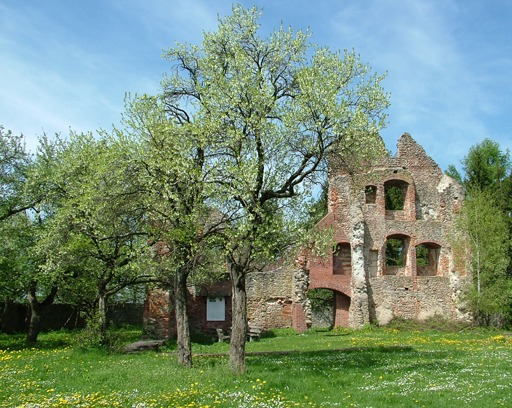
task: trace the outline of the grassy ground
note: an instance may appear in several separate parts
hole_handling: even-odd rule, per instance
[[[72,345],[74,334],[61,332],[43,334],[37,348],[24,348],[22,336],[0,335],[0,407],[279,407],[456,407],[460,406],[479,407],[512,406],[512,338],[504,333],[479,330],[465,330],[452,333],[394,328],[380,329],[369,328],[364,330],[316,331],[300,335],[287,331],[272,332],[257,342],[248,343],[247,374],[241,377],[231,376],[227,356],[206,356],[201,353],[225,353],[230,348],[228,344],[214,343],[208,338],[198,338],[194,344],[194,368],[187,369],[177,365],[172,343],[161,351],[129,355],[108,353],[100,350],[82,350]],[[125,330],[120,333],[125,344],[135,340],[141,335],[137,330]]]

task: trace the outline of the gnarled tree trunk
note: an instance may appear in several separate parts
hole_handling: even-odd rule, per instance
[[[41,324],[41,314],[44,308],[52,304],[55,298],[57,291],[57,287],[53,287],[47,297],[41,302],[39,302],[36,296],[36,292],[37,288],[34,282],[30,287],[28,291],[27,296],[29,307],[30,312],[29,317],[29,321],[26,340],[27,344],[32,344],[36,343],[40,330]]]
[[[178,359],[179,363],[185,366],[192,367],[192,356],[189,323],[187,309],[187,279],[188,273],[179,267],[176,272],[174,289],[175,299],[175,313],[177,325],[177,337]]]
[[[245,347],[247,332],[247,300],[245,280],[245,271],[238,265],[234,264],[230,264],[230,272],[232,283],[232,328],[230,346],[230,362],[231,370],[236,374],[244,374],[246,369],[245,354]]]

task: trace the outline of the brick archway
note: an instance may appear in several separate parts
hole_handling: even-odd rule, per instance
[[[309,289],[323,289],[331,291],[333,293],[332,306],[332,311],[329,307],[328,313],[330,314],[329,320],[330,318],[329,326],[334,328],[339,327],[349,327],[349,312],[351,301],[351,297],[345,293],[337,289],[333,289],[332,287],[324,286],[320,286],[314,288],[310,287]],[[322,314],[321,310],[318,314]]]

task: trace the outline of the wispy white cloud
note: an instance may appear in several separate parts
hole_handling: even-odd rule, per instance
[[[430,154],[437,156],[444,168],[456,151],[459,158],[467,153],[469,146],[478,142],[487,134],[481,112],[494,109],[494,102],[488,98],[485,86],[476,73],[468,57],[466,48],[460,45],[461,35],[469,29],[461,23],[461,10],[450,3],[438,1],[415,1],[403,2],[374,0],[365,2],[364,8],[359,2],[350,2],[331,18],[330,23],[339,41],[353,45],[364,56],[369,56],[371,64],[379,71],[385,70],[389,73],[384,86],[391,92],[390,127],[382,133],[389,145],[403,132],[410,132],[422,144],[430,146]]]
[[[45,10],[28,7],[18,8],[8,8],[3,4],[3,15],[0,19],[2,33],[0,45],[0,52],[5,63],[0,65],[0,123],[16,132],[24,132],[32,148],[35,144],[37,136],[43,133],[67,132],[70,127],[76,131],[94,130],[100,127],[109,128],[113,122],[118,121],[122,110],[124,93],[128,91],[139,92],[155,92],[162,74],[150,71],[146,73],[137,65],[139,56],[134,48],[125,51],[105,52],[101,43],[104,39],[102,33],[78,33],[56,26],[59,22],[59,15]],[[90,43],[84,43],[72,36],[85,36],[91,35]],[[160,62],[159,50],[155,50],[155,60]]]
[[[140,22],[150,34],[153,41],[161,43],[163,47],[168,47],[173,45],[176,41],[197,43],[202,40],[202,35],[204,30],[214,29],[217,24],[217,16],[219,12],[219,4],[222,8],[231,3],[223,2],[214,2],[191,0],[176,0],[172,1],[162,0],[150,0],[142,2],[135,0],[111,0],[112,6],[122,13],[128,15],[131,20]]]
[[[505,147],[512,148],[510,91],[512,87],[512,45],[509,21],[512,16],[512,5],[504,0],[488,3],[411,0],[403,3],[395,0],[297,1],[292,6],[285,0],[260,0],[256,3],[263,8],[262,24],[265,30],[276,29],[281,22],[296,29],[312,28],[314,42],[335,49],[353,48],[378,72],[389,72],[383,86],[392,94],[388,129],[382,133],[391,149],[402,132],[410,132],[444,168],[449,163],[458,162],[472,145],[487,137],[495,138]],[[29,136],[47,132],[104,128],[119,120],[125,93],[156,92],[163,73],[171,67],[161,59],[162,51],[177,42],[201,43],[203,31],[215,30],[218,17],[231,13],[232,2],[228,0],[209,1],[205,0],[147,0],[93,0],[86,2],[62,2],[58,0],[11,2],[0,0],[0,124]],[[241,0],[246,7],[253,6],[252,0]]]

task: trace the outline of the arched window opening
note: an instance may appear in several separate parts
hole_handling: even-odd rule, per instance
[[[365,203],[368,204],[376,204],[377,187],[373,185],[369,185],[365,187]]]
[[[350,275],[352,270],[351,261],[351,248],[349,243],[338,243],[333,254],[333,275]]]
[[[407,262],[407,255],[409,239],[408,237],[401,235],[395,235],[387,238],[386,243],[385,251],[386,255],[385,260],[385,275],[404,275]]]
[[[397,211],[404,210],[405,202],[405,198],[407,194],[408,183],[404,181],[400,180],[389,180],[384,184],[385,202],[385,210],[392,211]]]
[[[436,276],[438,268],[439,256],[441,247],[439,245],[432,243],[424,243],[416,246],[416,272],[418,276]]]

